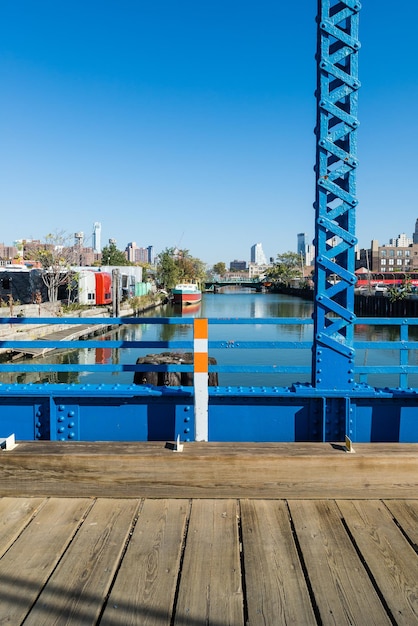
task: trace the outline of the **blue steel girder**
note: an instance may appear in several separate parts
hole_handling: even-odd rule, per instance
[[[358,29],[360,2],[353,0],[318,0],[317,87],[316,159],[315,238],[316,257],[315,270],[314,331],[312,385],[320,389],[354,389],[354,322],[355,248],[357,241],[355,234],[355,209],[357,205],[356,190],[358,107],[358,53],[360,46],[358,39]]]

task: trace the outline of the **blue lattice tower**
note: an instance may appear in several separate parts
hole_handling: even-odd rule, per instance
[[[314,335],[313,353],[312,386],[322,389],[353,389],[355,385],[353,373],[354,365],[353,341],[355,266],[355,227],[357,147],[357,94],[360,84],[358,78],[358,26],[360,3],[354,0],[318,0],[317,93],[317,123],[315,131],[317,139],[316,167],[315,234],[316,257],[315,272]]]

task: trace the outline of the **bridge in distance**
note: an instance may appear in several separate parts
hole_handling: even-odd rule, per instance
[[[208,281],[204,282],[204,287],[206,291],[215,291],[215,292],[224,287],[235,286],[254,289],[258,292],[261,292],[265,287],[270,285],[270,282],[263,281],[257,278],[252,279],[246,278],[239,278],[236,277],[232,278],[228,278],[220,280]]]

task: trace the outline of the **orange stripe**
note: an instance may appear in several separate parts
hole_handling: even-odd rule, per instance
[[[208,353],[203,353],[195,352],[194,357],[194,372],[197,373],[207,373],[208,371]]]
[[[194,320],[194,338],[199,339],[207,339],[208,337],[208,320],[205,318],[198,318]]]

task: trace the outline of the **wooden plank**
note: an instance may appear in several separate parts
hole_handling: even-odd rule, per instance
[[[382,502],[378,501],[361,502],[363,501],[352,502],[340,501],[338,505],[355,540],[394,618],[396,624],[408,626],[412,624],[418,624],[418,556],[393,521],[391,516]]]
[[[68,625],[95,624],[99,617],[133,524],[134,517],[138,507],[138,502],[134,500],[101,499],[94,504],[74,539],[53,573],[25,621],[26,626],[37,626],[41,624],[56,625]]]
[[[0,558],[8,549],[17,538],[44,501],[42,498],[0,498]]]
[[[239,544],[238,517],[237,501],[232,500],[193,500],[189,525],[174,622],[175,626],[188,626],[192,624],[219,625],[243,625],[244,616]]]
[[[0,456],[0,495],[82,497],[223,498],[298,499],[353,498],[357,499],[386,498],[414,499],[418,491],[418,447],[412,444],[396,448],[385,446],[381,449],[348,454],[328,444],[294,444],[238,444],[185,443],[183,453],[174,453],[161,442],[107,445],[103,443],[83,444],[79,442],[37,446],[35,442],[30,445],[20,444],[13,450]]]
[[[186,442],[184,448],[187,455],[216,457],[231,456],[238,458],[242,456],[248,457],[273,456],[287,457],[326,456],[353,458],[345,453],[345,444],[297,442]],[[157,441],[141,442],[120,442],[116,441],[106,442],[75,441],[70,443],[55,441],[22,441],[12,454],[27,455],[61,454],[79,456],[91,456],[97,453],[111,456],[132,455],[145,455],[154,456],[156,452],[165,451],[168,455],[171,449],[166,446],[166,442]],[[418,444],[381,443],[377,444],[367,444],[355,443],[356,457],[392,457],[396,454],[413,457],[418,453]]]
[[[178,578],[184,534],[189,511],[189,502],[185,500],[146,500],[143,506],[113,587],[104,613],[100,622],[101,626],[145,626],[170,624]]]
[[[384,502],[388,508],[395,519],[409,539],[414,545],[416,550],[418,551],[418,500],[392,500]]]
[[[245,570],[246,592],[249,624],[302,624],[306,626],[317,623],[291,529],[288,510],[285,501],[241,500],[241,510],[243,553]]]
[[[322,623],[341,626],[345,624],[364,624],[380,626],[391,623],[341,521],[341,515],[334,501],[288,501],[292,518]]]
[[[51,499],[46,503],[0,560],[0,623],[20,624],[23,620],[33,604],[75,533],[81,520],[92,503],[89,499]]]

